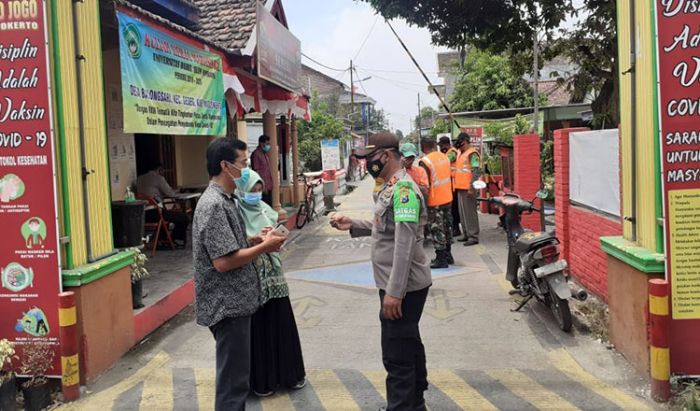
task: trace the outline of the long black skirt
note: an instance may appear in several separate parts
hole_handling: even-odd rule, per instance
[[[260,393],[274,391],[280,388],[291,388],[305,379],[305,370],[299,336],[289,296],[270,300],[253,315],[251,325],[251,373],[250,382],[251,390]]]

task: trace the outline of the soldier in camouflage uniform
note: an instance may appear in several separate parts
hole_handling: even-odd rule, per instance
[[[436,141],[429,138],[422,138],[421,143],[421,149],[426,155],[418,162],[426,171],[430,183],[428,199],[429,227],[437,257],[431,263],[431,268],[447,268],[449,264],[454,264],[454,259],[451,252],[451,248],[453,240],[452,231],[452,212],[451,207],[453,198],[452,193],[451,168],[449,158],[444,154],[438,151]]]

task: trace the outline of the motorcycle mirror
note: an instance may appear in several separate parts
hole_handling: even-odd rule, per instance
[[[544,199],[548,198],[549,194],[549,192],[545,189],[541,189],[536,193],[536,197],[544,200]]]
[[[481,190],[486,188],[487,186],[488,185],[484,182],[480,180],[473,182],[473,188],[477,190]]]

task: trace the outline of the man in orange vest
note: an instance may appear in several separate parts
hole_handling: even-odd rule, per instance
[[[448,157],[436,149],[437,145],[435,140],[424,137],[421,141],[421,149],[425,154],[418,164],[426,170],[428,175],[429,187],[428,202],[429,225],[437,257],[431,263],[431,268],[447,268],[450,264],[454,264],[454,259],[451,253],[452,237],[452,222],[451,205],[453,198],[450,161]]]
[[[480,175],[480,155],[470,143],[470,136],[466,133],[460,133],[454,145],[460,150],[460,155],[456,162],[454,181],[454,185],[459,202],[461,218],[463,229],[466,239],[465,246],[475,245],[479,243],[479,223],[477,209],[476,191],[473,187],[473,182],[479,179]]]
[[[445,136],[440,138],[438,145],[439,145],[440,150],[443,154],[447,155],[451,163],[452,171],[452,177],[454,182],[455,163],[460,154],[458,150],[452,146],[450,137]],[[453,237],[460,237],[460,217],[458,197],[453,194],[452,211],[452,216],[453,220],[452,225],[452,231]],[[464,241],[467,240],[463,237]]]

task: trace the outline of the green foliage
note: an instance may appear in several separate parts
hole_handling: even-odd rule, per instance
[[[579,71],[573,76],[570,86],[572,93],[572,102],[582,102],[588,97],[593,96],[592,108],[595,115],[593,125],[596,128],[616,127],[619,122],[618,83],[618,51],[616,22],[617,10],[615,1],[601,0],[584,0],[580,13],[585,16],[573,28],[561,31],[561,38],[554,43],[553,51],[564,56],[573,61],[579,66]]]
[[[690,381],[685,381],[680,383],[681,389],[673,399],[669,408],[674,411],[700,411],[700,388],[698,387],[697,380],[692,380]]]
[[[402,140],[404,139],[404,135],[402,131],[398,129],[395,132],[396,136],[400,139],[398,140]]]
[[[420,119],[417,115],[414,119],[414,125],[418,128],[431,128],[437,115],[437,110],[429,106],[421,107],[420,115]]]
[[[149,272],[146,267],[146,264],[148,260],[147,256],[138,248],[132,248],[129,250],[134,252],[134,262],[130,265],[131,271],[131,279],[132,283],[139,281],[149,276]]]
[[[573,93],[572,102],[580,102],[593,95],[592,107],[595,114],[607,114],[610,121],[598,122],[597,126],[615,127],[619,122],[617,59],[616,1],[607,0],[583,0],[583,4],[575,7],[572,0],[510,0],[455,1],[437,0],[408,1],[386,0],[362,0],[369,3],[386,18],[404,18],[408,23],[429,29],[435,44],[461,50],[469,46],[497,53],[508,53],[508,66],[518,76],[532,71],[534,36],[536,31],[539,35],[541,62],[561,54],[579,66],[579,70],[568,83]],[[561,23],[570,15],[582,17],[573,28],[560,30]]]
[[[572,0],[491,0],[469,1],[424,0],[418,1],[376,0],[362,0],[369,3],[387,19],[398,18],[404,19],[410,24],[427,28],[431,33],[434,44],[460,49],[467,44],[472,44],[482,49],[488,48],[500,53],[509,50],[530,50],[535,28],[542,31],[551,31],[557,28],[560,24],[573,9]]]
[[[320,144],[322,140],[331,139],[338,139],[342,141],[347,141],[349,137],[344,130],[343,123],[330,113],[328,102],[317,98],[312,98],[312,122],[300,122],[298,128],[299,150],[300,159],[303,162],[305,171],[316,171],[321,170],[321,149]]]
[[[528,107],[533,106],[533,91],[530,85],[519,75],[512,70],[507,57],[477,50],[473,50],[469,54],[463,69],[458,70],[458,79],[450,102],[454,111],[476,111]],[[546,102],[546,96],[542,96],[544,102]]]
[[[450,133],[451,129],[451,124],[449,120],[441,119],[437,119],[433,125],[429,135],[434,138],[435,138],[440,134],[446,133]]]

